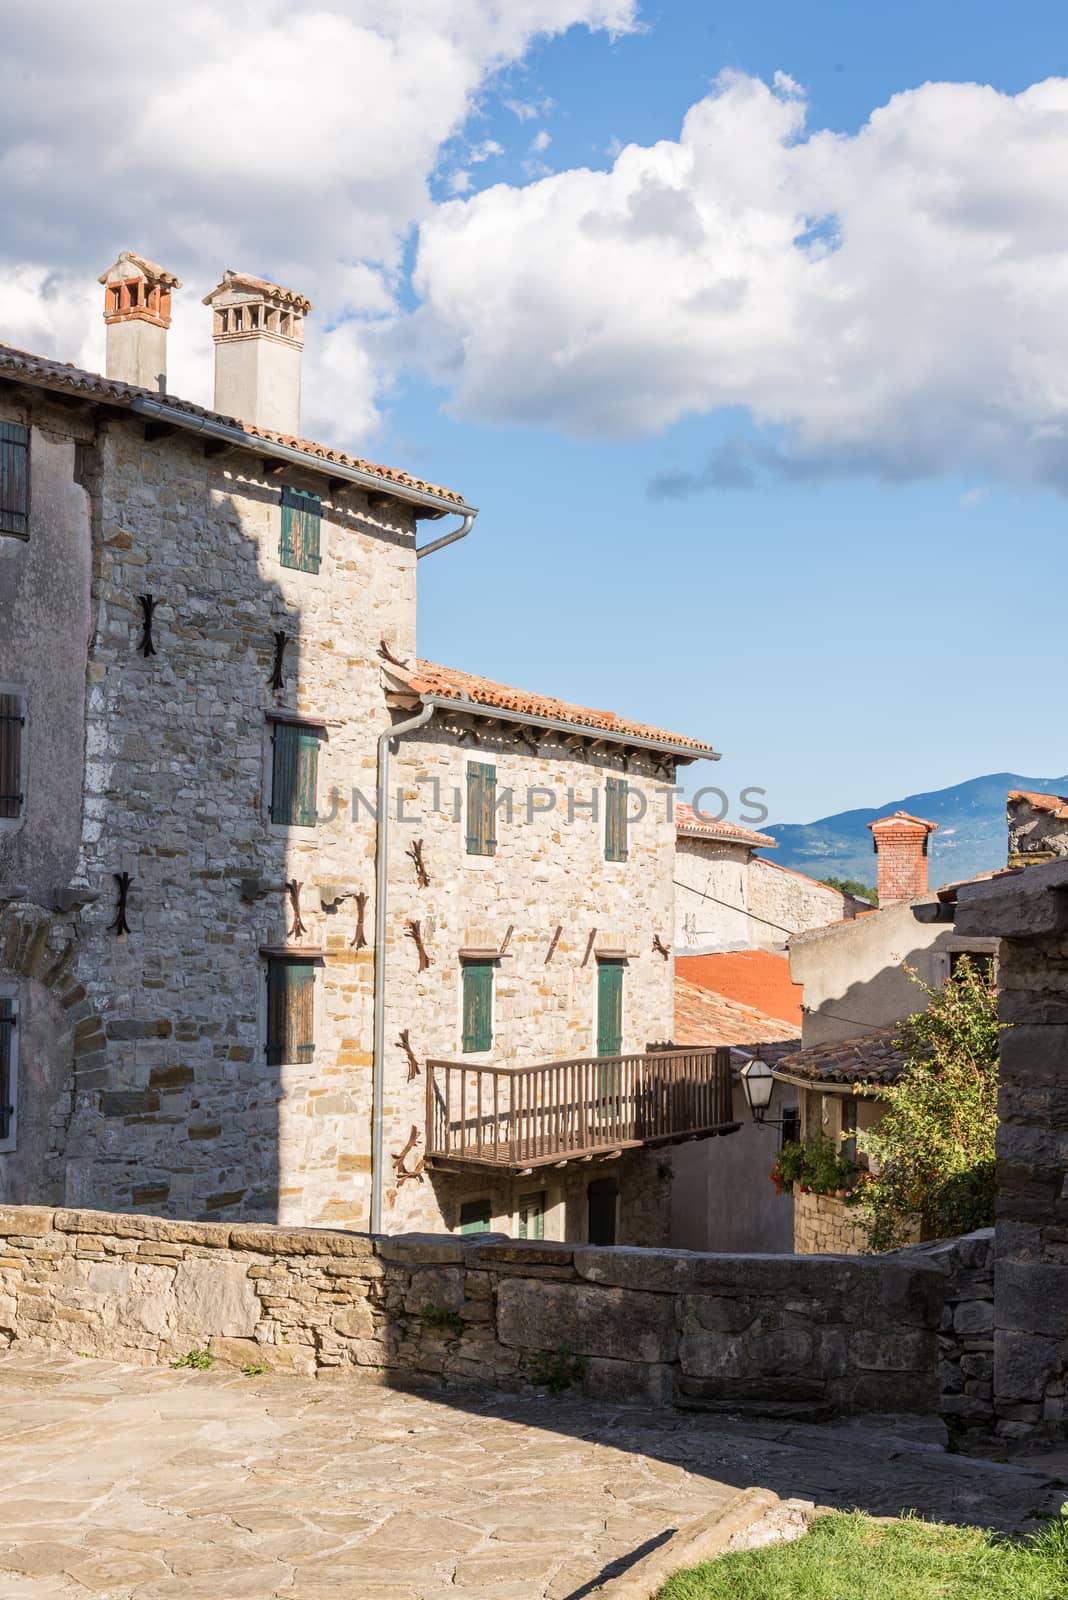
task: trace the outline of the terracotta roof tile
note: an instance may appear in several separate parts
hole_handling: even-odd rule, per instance
[[[146,276],[166,287],[177,289],[181,288],[180,280],[157,263],[151,261],[136,252],[129,250],[122,250],[116,260],[114,266],[119,266],[128,261],[145,273]],[[109,273],[114,269],[110,268],[99,276],[97,281],[103,285],[107,282]]]
[[[895,826],[902,827],[910,831],[915,828],[922,828],[929,833],[938,830],[939,824],[916,817],[902,810],[899,810],[891,814],[874,820],[866,825],[869,829],[884,828]]]
[[[1043,792],[1009,791],[1008,800],[1024,800],[1035,810],[1053,815],[1058,818],[1068,817],[1068,797]]]
[[[675,983],[675,1021],[673,1041],[680,1046],[712,1044],[739,1046],[791,1041],[798,1038],[798,1030],[785,1022],[676,976]]]
[[[247,273],[238,272],[233,269],[226,269],[222,280],[201,302],[206,305],[212,304],[217,295],[229,289],[244,289],[274,297],[305,314],[315,308],[306,297],[297,292]]]
[[[770,836],[756,832],[729,820],[709,821],[699,819],[690,805],[678,802],[675,809],[676,830],[680,837],[704,838],[734,843],[742,843],[754,848],[777,848],[778,842]]]
[[[617,744],[640,740],[673,745],[698,757],[718,758],[712,747],[692,738],[622,718],[614,712],[583,707],[551,697],[525,691],[456,669],[449,668],[420,659],[406,667],[390,664],[385,668],[388,674],[418,695],[440,697],[492,710],[510,711],[549,718],[584,729],[594,730]]]
[[[791,981],[789,959],[785,954],[759,949],[676,957],[675,968],[678,977],[787,1023],[799,1036],[801,1028],[802,986]]]
[[[127,406],[138,396],[161,401],[173,410],[187,413],[191,419],[204,418],[238,429],[247,436],[249,450],[254,450],[256,439],[282,444],[307,454],[310,465],[341,465],[369,473],[383,480],[434,495],[463,507],[465,503],[462,496],[456,492],[415,477],[404,471],[383,466],[315,442],[258,428],[251,424],[214,412],[172,395],[160,395],[146,389],[0,344],[0,375],[55,391],[99,399],[105,403]]]
[[[773,1070],[794,1078],[807,1079],[813,1082],[853,1084],[894,1082],[905,1069],[906,1060],[892,1042],[902,1027],[900,1023],[864,1035],[808,1047],[794,1054],[781,1057]]]

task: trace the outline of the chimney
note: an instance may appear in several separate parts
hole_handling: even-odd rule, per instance
[[[896,902],[916,898],[926,894],[928,889],[928,841],[930,835],[939,825],[913,816],[902,810],[867,824],[872,831],[874,848],[878,858],[878,893],[880,907]]]
[[[171,292],[181,287],[179,280],[161,267],[132,251],[122,251],[114,264],[101,275],[98,281],[105,286],[104,318],[106,326],[106,376],[160,393],[166,390],[166,341],[171,319]]]
[[[266,430],[292,436],[300,436],[301,365],[304,317],[313,307],[302,295],[261,279],[227,269],[220,284],[203,301],[213,307],[215,355],[215,411]]]

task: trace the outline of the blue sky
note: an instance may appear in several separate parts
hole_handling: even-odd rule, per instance
[[[168,50],[151,53],[70,0],[40,0],[11,18],[8,91],[0,108],[0,339],[95,367],[103,354],[96,276],[122,246],[140,249],[183,277],[171,338],[171,388],[210,404],[210,336],[200,297],[230,265],[296,286],[316,302],[305,349],[305,431],[458,489],[482,509],[472,537],[420,565],[420,651],[432,659],[712,740],[725,759],[684,774],[689,786],[764,787],[772,821],[799,821],[1008,768],[1037,777],[1068,765],[1053,704],[1060,677],[1068,443],[1068,32],[1060,5],[674,4],[621,0],[241,0],[189,0],[168,18]]]

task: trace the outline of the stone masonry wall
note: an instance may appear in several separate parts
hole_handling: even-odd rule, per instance
[[[221,1363],[311,1374],[328,1367],[359,1374],[515,1389],[557,1373],[578,1380],[591,1395],[659,1404],[677,1399],[722,1408],[747,1400],[816,1400],[840,1410],[933,1410],[944,1275],[935,1268],[885,1259],[732,1256],[526,1244],[497,1239],[367,1235],[28,1207],[0,1209],[0,1343],[20,1342],[153,1364],[205,1348]]]
[[[962,1237],[916,1245],[893,1253],[893,1258],[904,1263],[926,1263],[944,1272],[944,1306],[939,1337],[939,1411],[954,1433],[988,1433],[993,1425],[994,1325],[994,1229],[987,1228]]]
[[[627,861],[605,861],[604,780],[624,772],[620,754],[602,751],[583,762],[556,735],[545,734],[534,755],[506,730],[480,733],[478,746],[461,739],[458,730],[434,726],[406,737],[392,763],[392,789],[402,788],[406,820],[391,823],[389,912],[384,958],[387,964],[386,1042],[389,1091],[385,1115],[386,1149],[401,1150],[414,1124],[424,1136],[426,1077],[409,1078],[400,1034],[405,1029],[424,1073],[427,1058],[513,1067],[597,1054],[598,950],[624,951],[622,1052],[638,1051],[671,1035],[674,1000],[672,963],[652,947],[655,934],[669,950],[672,936],[674,828],[668,814],[665,776],[641,755],[631,756],[626,773],[634,818],[628,828]],[[447,1198],[488,1193],[487,1177],[442,1181],[435,1175],[431,1182],[387,1189],[385,1214],[391,1227],[441,1227],[455,1224]],[[505,950],[494,971],[492,1049],[466,1059],[462,1053],[462,949]],[[496,765],[498,799],[513,791],[512,817],[499,810],[494,856],[468,855],[464,812],[467,764],[471,759]],[[420,838],[431,884],[420,889],[408,849]],[[423,972],[407,924],[418,919],[431,965]],[[516,1195],[561,1175],[551,1172],[514,1181],[509,1211]],[[630,1234],[628,1243],[661,1242],[664,1234]],[[631,1162],[626,1180],[632,1190],[644,1169]]]
[[[836,1196],[804,1192],[796,1183],[793,1188],[794,1200],[794,1252],[799,1255],[828,1254],[862,1255],[866,1249],[866,1235],[859,1222],[857,1210]]]
[[[352,948],[357,890],[373,896],[374,819],[349,816],[351,785],[373,779],[376,737],[389,722],[377,651],[382,638],[402,654],[414,649],[414,521],[399,501],[371,507],[361,490],[342,488],[323,501],[321,571],[307,574],[280,565],[279,479],[245,451],[208,457],[199,443],[180,433],[148,443],[138,421],[102,423],[82,462],[93,514],[93,637],[88,668],[85,793],[80,877],[101,896],[80,914],[77,971],[102,1026],[77,1046],[74,1113],[67,1141],[67,1200],[191,1215],[359,1223],[368,1216],[372,951]],[[320,948],[315,1059],[299,1066],[265,1064],[265,965],[259,949],[288,941]],[[269,822],[271,732],[266,713],[282,711],[322,720],[317,828],[284,828]],[[115,873],[130,874],[129,935],[115,936]],[[155,596],[154,655],[142,655],[140,594]],[[282,691],[270,688],[275,630],[289,634]],[[286,880],[299,882],[304,935],[293,934]],[[324,480],[295,469],[283,481],[324,494]],[[338,890],[324,905],[324,883]]]

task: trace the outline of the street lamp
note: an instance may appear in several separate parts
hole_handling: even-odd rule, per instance
[[[759,1125],[764,1125],[767,1119],[766,1115],[770,1106],[774,1082],[769,1065],[762,1059],[753,1056],[741,1070],[740,1074],[746,1099],[754,1122]]]

